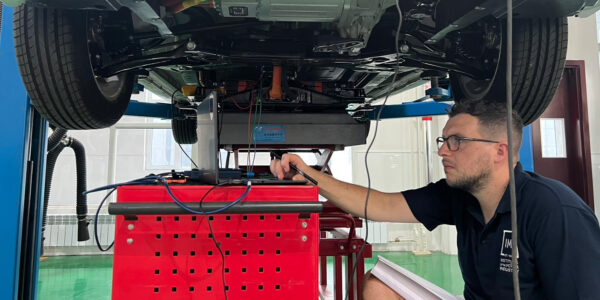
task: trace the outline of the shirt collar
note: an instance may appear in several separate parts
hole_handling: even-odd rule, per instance
[[[523,170],[522,166],[519,161],[514,169],[515,183],[515,188],[516,192],[517,200],[519,199],[519,194],[520,188],[524,183],[528,174]],[[496,212],[497,214],[511,212],[510,201],[510,186],[507,186],[506,190],[499,204]]]

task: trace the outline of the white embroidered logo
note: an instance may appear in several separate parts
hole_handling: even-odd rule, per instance
[[[511,262],[512,256],[512,230],[503,230],[502,244],[500,254],[500,258],[499,269],[501,271],[508,272],[512,272],[512,260]],[[519,256],[517,252],[517,259]]]

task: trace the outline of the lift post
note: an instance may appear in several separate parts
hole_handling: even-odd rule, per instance
[[[41,246],[41,226],[45,160],[47,124],[32,107],[27,95],[17,66],[13,35],[13,9],[3,5],[0,32],[0,65],[4,68],[0,73],[0,87],[4,96],[4,106],[0,123],[5,132],[0,140],[0,152],[3,162],[3,171],[0,176],[3,195],[5,200],[0,215],[2,222],[4,246],[0,250],[3,267],[0,271],[0,294],[6,299],[35,299],[38,276],[40,250]],[[417,116],[445,114],[446,105],[433,102],[412,103],[386,107],[381,118],[413,117]],[[148,105],[132,101],[128,111],[130,115],[163,117],[168,119],[171,114],[169,105]],[[528,161],[524,165],[525,169],[533,170],[533,165],[530,141],[530,129],[526,129],[523,140],[526,146],[522,148],[521,161]],[[333,253],[322,253],[323,256],[335,255],[340,262],[336,272],[341,270],[341,259],[338,242],[334,240],[328,249]],[[321,279],[322,286],[326,284],[326,277]],[[354,252],[350,251],[341,255],[346,255]],[[149,107],[155,110],[149,112]],[[371,119],[376,119],[372,113]]]
[[[4,200],[0,215],[2,226],[3,245],[0,249],[1,263],[3,267],[0,271],[0,294],[6,299],[35,299],[38,274],[41,243],[41,226],[45,160],[47,122],[32,108],[18,70],[13,37],[13,9],[3,5],[0,32],[0,64],[3,68],[0,72],[0,88],[4,97],[2,114],[0,125],[4,132],[0,141],[0,156],[3,162],[3,170],[0,174],[0,178]]]

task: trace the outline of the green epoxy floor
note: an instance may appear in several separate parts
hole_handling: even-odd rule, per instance
[[[106,300],[110,299],[112,280],[112,256],[73,256],[51,257],[40,263],[38,299],[49,300],[58,299],[62,300],[73,299],[83,299]],[[365,263],[365,270],[372,268],[378,255],[382,256],[452,293],[457,295],[462,294],[464,282],[463,282],[458,264],[457,256],[448,255],[435,252],[430,255],[422,256],[416,256],[410,252],[374,252],[374,258],[368,259]],[[331,259],[328,263],[328,274],[332,274],[333,264]],[[328,282],[332,282],[331,277]]]
[[[37,299],[44,300],[61,299],[59,300],[76,299],[90,299],[99,300],[110,299],[110,294],[112,283],[112,255],[98,255],[96,256],[69,256],[49,257],[47,260],[40,262],[39,278],[38,283],[38,295]]]

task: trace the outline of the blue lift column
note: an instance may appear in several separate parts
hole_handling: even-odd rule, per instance
[[[519,158],[524,170],[527,171],[534,172],[534,165],[532,145],[532,131],[531,124],[523,128],[522,144],[520,149]]]
[[[2,230],[2,247],[0,247],[0,294],[3,299],[35,299],[41,241],[41,227],[43,192],[45,153],[47,124],[32,107],[28,98],[17,67],[13,36],[12,8],[3,6],[0,33],[0,90],[3,106],[0,112],[0,128],[2,132],[0,140],[0,159],[2,167],[0,174],[0,185],[2,193],[2,209],[0,209],[0,226]]]

